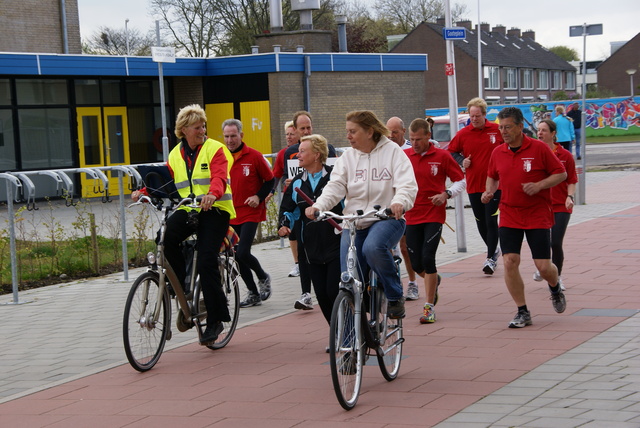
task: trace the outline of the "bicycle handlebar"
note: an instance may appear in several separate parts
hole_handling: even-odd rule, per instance
[[[347,223],[352,223],[367,217],[376,217],[384,220],[392,218],[394,217],[390,208],[381,209],[380,205],[375,205],[373,210],[365,212],[358,210],[356,214],[340,215],[330,211],[316,212],[316,221],[322,221],[330,219],[340,220]]]
[[[188,197],[184,198],[174,206],[173,205],[172,209],[176,209],[182,206],[186,206],[190,208],[200,208],[199,203],[202,198],[200,197],[194,198]],[[152,199],[146,195],[141,195],[137,201],[127,206],[130,207],[146,203],[152,203]]]

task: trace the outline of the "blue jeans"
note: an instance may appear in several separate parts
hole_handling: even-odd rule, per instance
[[[359,271],[361,279],[368,278],[370,266],[377,274],[386,296],[389,301],[396,301],[401,299],[403,295],[403,288],[390,249],[397,245],[405,230],[405,220],[388,219],[374,222],[368,229],[357,230],[355,243],[359,262]],[[346,256],[350,242],[349,232],[345,229],[342,233],[341,242],[341,270],[346,272]]]
[[[575,131],[576,145],[575,151],[576,153],[576,157],[581,157],[581,151],[580,147],[581,143],[581,128],[575,128],[574,131]]]

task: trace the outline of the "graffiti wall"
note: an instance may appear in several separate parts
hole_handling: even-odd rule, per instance
[[[586,137],[626,135],[640,135],[640,97],[594,99],[586,101]],[[575,101],[557,101],[552,102],[521,104],[512,104],[507,106],[521,108],[529,127],[536,126],[542,119],[553,118],[555,106],[562,105],[568,111],[574,108]],[[487,111],[487,118],[496,122],[499,111],[508,105],[490,105]],[[433,116],[448,115],[448,109],[425,109],[426,116]],[[461,113],[466,110],[466,106],[459,109]],[[581,108],[581,101],[578,101],[578,107]]]

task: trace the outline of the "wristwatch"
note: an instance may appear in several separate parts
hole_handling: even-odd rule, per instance
[[[452,192],[449,190],[445,190],[448,199],[452,197]]]

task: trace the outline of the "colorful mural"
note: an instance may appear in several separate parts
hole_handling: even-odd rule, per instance
[[[640,135],[640,97],[613,98],[590,100],[586,101],[586,136]],[[497,115],[501,109],[508,106],[517,107],[522,110],[529,127],[534,126],[545,118],[553,118],[555,106],[563,105],[567,111],[571,110],[576,101],[557,101],[553,102],[501,105],[492,105],[488,107],[487,118],[493,121],[497,121]],[[425,116],[431,116],[448,115],[448,109],[425,109]],[[467,107],[461,107],[458,112],[464,112]],[[580,107],[582,101],[577,101]]]

